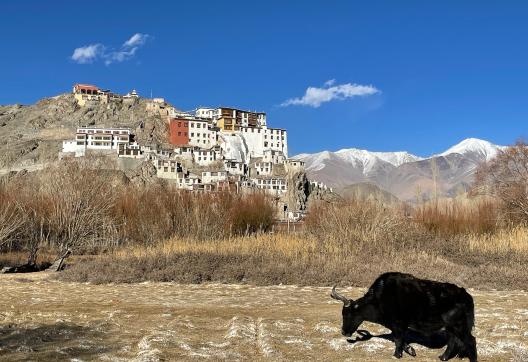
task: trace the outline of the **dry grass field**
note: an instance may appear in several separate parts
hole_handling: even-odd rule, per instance
[[[45,273],[20,275],[4,275],[0,277],[0,361],[160,361],[185,360],[269,360],[392,361],[393,343],[384,338],[374,337],[367,341],[350,343],[339,333],[341,304],[329,298],[329,287],[263,286],[217,284],[183,285],[172,283],[109,284],[101,285],[62,282],[51,278]],[[528,353],[528,293],[521,291],[470,291],[476,302],[476,334],[480,361],[524,361]],[[442,349],[429,349],[414,343],[420,361],[436,361]],[[364,324],[360,327],[377,336],[388,332],[375,325]],[[351,297],[359,297],[365,289],[353,288],[341,288]],[[413,359],[406,355],[403,360]]]

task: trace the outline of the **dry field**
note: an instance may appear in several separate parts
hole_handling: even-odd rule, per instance
[[[133,361],[210,360],[330,360],[385,361],[392,360],[393,343],[377,336],[367,341],[350,343],[339,334],[341,304],[328,298],[329,288],[284,286],[257,287],[246,285],[231,285],[215,284],[183,285],[171,283],[156,283],[95,285],[80,283],[67,283],[51,279],[44,273],[0,276],[0,361],[46,361],[51,360],[80,361]],[[526,360],[528,356],[528,293],[519,291],[497,291],[483,292],[471,290],[476,302],[476,334],[480,361]],[[419,361],[435,361],[441,350],[425,348],[415,344]],[[361,327],[375,335],[386,332],[378,327],[366,324]],[[350,296],[355,297],[361,295],[362,289],[341,289]],[[411,360],[411,356],[405,356],[403,360]]]

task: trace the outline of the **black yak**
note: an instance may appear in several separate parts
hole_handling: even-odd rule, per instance
[[[343,321],[342,332],[344,336],[351,336],[364,321],[379,324],[391,330],[395,344],[394,357],[401,358],[404,350],[414,356],[414,350],[405,340],[405,336],[408,331],[412,331],[425,335],[430,335],[441,332],[447,334],[447,348],[439,358],[444,362],[456,356],[461,358],[468,357],[471,362],[477,362],[476,340],[471,333],[474,323],[474,306],[473,299],[465,289],[452,284],[419,279],[409,274],[405,274],[392,272],[383,274],[377,278],[365,295],[357,300],[349,299],[337,293],[335,285],[330,296],[345,303],[342,310]]]

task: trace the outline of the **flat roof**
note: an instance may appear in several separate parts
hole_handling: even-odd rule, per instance
[[[105,127],[93,127],[84,126],[76,128],[79,130],[79,129],[83,129],[104,130],[127,130],[131,131],[131,129],[129,128],[123,128]]]
[[[75,84],[74,86],[75,88],[79,88],[93,90],[99,90],[99,88],[97,86],[88,84]]]

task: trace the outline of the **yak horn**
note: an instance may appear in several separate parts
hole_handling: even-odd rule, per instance
[[[345,305],[346,306],[350,306],[351,302],[351,300],[350,300],[346,297],[337,293],[336,288],[336,284],[333,288],[331,293],[330,296],[334,299],[342,301]]]

